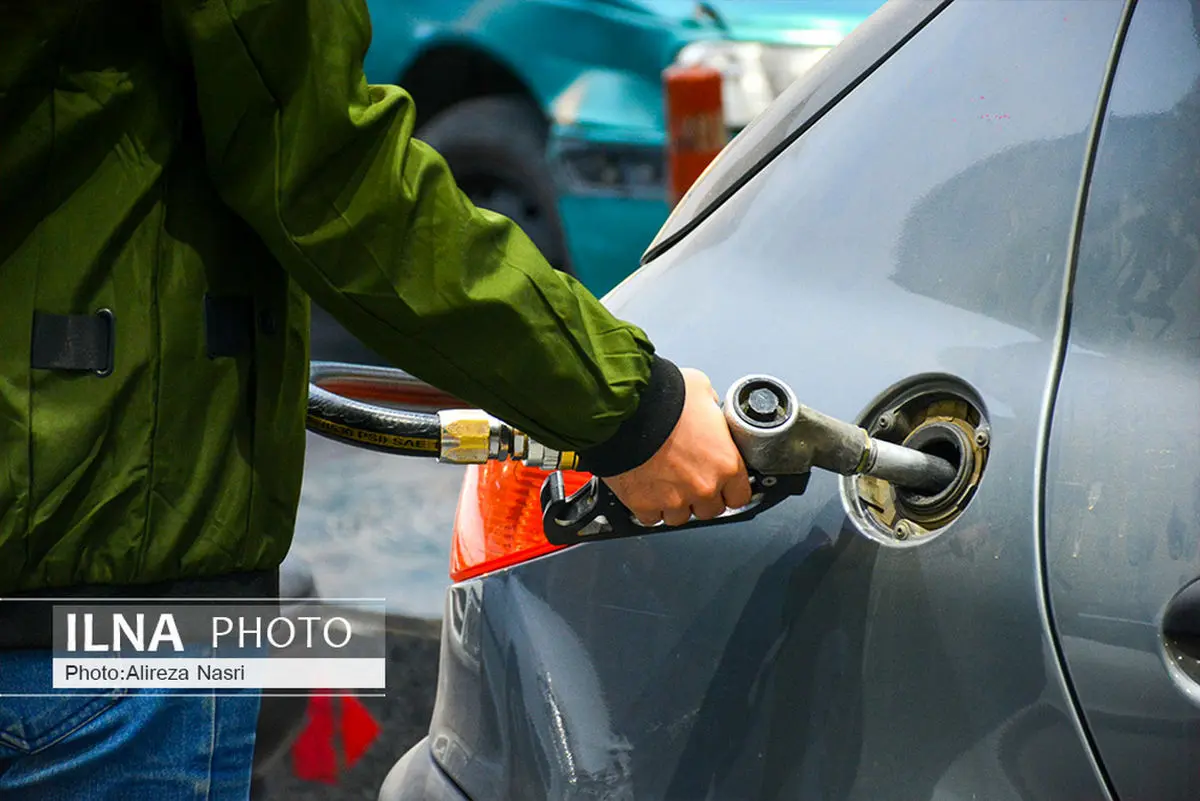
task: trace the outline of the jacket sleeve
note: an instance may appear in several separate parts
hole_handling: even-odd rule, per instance
[[[643,330],[613,317],[579,282],[553,269],[515,223],[474,206],[457,187],[443,158],[413,136],[414,110],[411,97],[398,87],[367,84],[361,65],[372,33],[363,0],[172,0],[167,19],[168,35],[180,42],[194,82],[209,172],[224,201],[250,224],[307,293],[365,343],[401,368],[515,425],[551,447],[581,450],[588,468],[607,476],[647,459],[668,436],[682,408],[683,386],[678,369],[658,356]]]

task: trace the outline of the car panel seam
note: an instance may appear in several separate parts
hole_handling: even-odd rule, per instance
[[[1076,199],[1064,274],[1058,321],[1041,407],[1035,464],[1033,508],[1037,556],[1038,605],[1044,631],[1058,667],[1056,674],[1060,688],[1071,707],[1072,724],[1086,749],[1090,764],[1107,801],[1115,801],[1118,797],[1112,780],[1102,762],[1097,743],[1087,724],[1081,700],[1070,676],[1060,635],[1055,624],[1048,575],[1046,496],[1050,435],[1068,347],[1074,300],[1074,286],[1089,194],[1108,105],[1126,35],[1138,0],[1125,0],[1105,68],[1095,110],[1085,146],[1083,167]]]

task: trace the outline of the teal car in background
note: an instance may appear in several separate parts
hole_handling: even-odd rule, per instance
[[[882,4],[880,0],[421,0],[368,0],[374,37],[364,65],[369,82],[399,84],[413,95],[418,113],[417,136],[444,154],[464,191],[478,205],[504,214],[520,224],[555,266],[576,276],[596,295],[603,295],[633,270],[671,210],[666,183],[663,71],[674,64],[713,66],[722,72],[725,126],[733,136],[785,88]]]

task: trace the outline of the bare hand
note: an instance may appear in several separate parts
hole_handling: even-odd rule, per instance
[[[681,525],[693,516],[705,520],[717,517],[729,508],[734,509],[747,505],[752,497],[746,467],[731,437],[716,394],[707,376],[699,370],[684,368],[685,396],[683,411],[674,429],[662,447],[645,463],[624,473],[603,479],[617,496],[644,525],[653,525],[661,520],[668,525]]]

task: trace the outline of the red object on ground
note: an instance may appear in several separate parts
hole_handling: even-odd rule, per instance
[[[294,775],[303,780],[332,784],[337,784],[339,769],[351,767],[358,762],[381,732],[381,727],[361,701],[352,696],[336,697],[325,695],[315,696],[309,698],[307,710],[307,722],[291,749]],[[335,743],[335,733],[340,734],[341,748],[341,762]]]
[[[355,697],[344,697],[342,702],[341,728],[343,752],[346,766],[350,767],[359,761],[370,745],[378,736],[381,730],[379,725],[364,705]]]
[[[668,134],[667,150],[668,188],[671,204],[675,205],[727,144],[728,136],[723,114],[722,74],[715,68],[699,66],[669,67],[664,71],[663,78]]]
[[[292,747],[293,770],[296,776],[303,780],[336,784],[338,771],[337,758],[333,743],[334,731],[333,698],[326,696],[314,696],[309,699],[307,714],[308,722]]]

